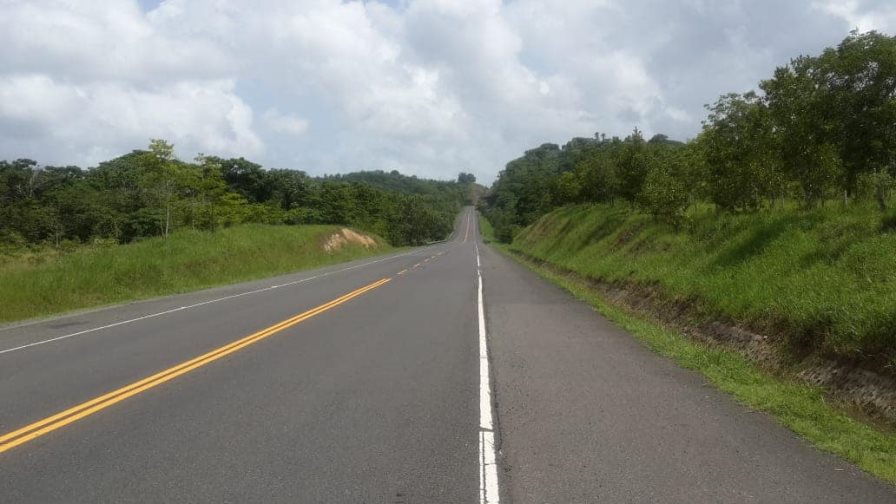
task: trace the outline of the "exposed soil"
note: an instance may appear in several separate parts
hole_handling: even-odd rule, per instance
[[[779,343],[787,339],[777,334],[760,334],[728,322],[711,318],[701,311],[694,300],[671,299],[657,288],[643,285],[611,283],[589,278],[517,251],[512,252],[523,259],[582,284],[601,294],[609,302],[643,314],[675,329],[693,339],[735,350],[773,373],[821,387],[833,398],[870,420],[882,423],[891,428],[896,427],[896,376],[886,370],[874,369],[860,363],[844,361],[811,354],[797,356]]]
[[[349,243],[361,245],[368,249],[373,248],[377,248],[378,244],[375,239],[370,236],[356,232],[347,228],[342,228],[340,231],[329,236],[322,246],[324,250],[329,253],[337,251]]]

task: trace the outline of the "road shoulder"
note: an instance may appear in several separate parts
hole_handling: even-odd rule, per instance
[[[769,418],[735,403],[730,397],[710,386],[701,376],[653,353],[586,305],[490,248],[482,247],[486,313],[493,356],[498,419],[502,443],[503,483],[512,499],[519,502],[581,502],[604,501],[641,502],[894,502],[894,490],[841,459],[818,451]]]

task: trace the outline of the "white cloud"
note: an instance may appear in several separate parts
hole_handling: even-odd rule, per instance
[[[0,138],[0,150],[10,157],[29,157],[49,163],[75,163],[89,165],[146,146],[149,138],[165,138],[174,142],[181,154],[188,158],[197,152],[219,153],[225,155],[259,156],[264,153],[262,143],[252,128],[252,111],[233,91],[233,83],[229,81],[183,81],[146,91],[122,82],[67,83],[39,74],[0,76],[0,129],[6,133]]]
[[[101,80],[125,80],[142,84],[163,82],[173,79],[221,78],[230,75],[234,68],[226,48],[220,47],[201,37],[172,36],[163,32],[145,17],[135,2],[122,0],[102,1],[6,1],[2,2],[3,15],[0,20],[0,67],[18,72],[45,73],[78,81]]]
[[[273,108],[267,110],[263,117],[268,128],[275,132],[287,135],[300,136],[307,132],[309,125],[308,121],[299,117],[291,115],[283,114]]]
[[[872,2],[860,2],[856,0],[827,0],[812,3],[814,7],[839,17],[847,21],[850,27],[863,31],[873,30],[884,31],[896,29],[896,6],[891,3],[880,2],[880,5],[876,5]]]
[[[453,178],[458,171],[472,171],[487,182],[507,160],[540,143],[603,132],[625,136],[634,126],[682,139],[698,132],[704,105],[726,91],[746,91],[794,55],[816,52],[843,39],[850,27],[896,29],[896,8],[887,2],[813,0],[741,2],[618,0],[513,0],[414,0],[396,3],[325,0],[166,0],[147,13],[134,1],[0,0],[0,158],[30,156],[42,162],[90,164],[145,145],[150,137],[164,137],[175,143],[181,156],[189,159],[197,152],[250,157],[268,166],[291,166],[315,173],[364,169],[398,169],[419,175]]]

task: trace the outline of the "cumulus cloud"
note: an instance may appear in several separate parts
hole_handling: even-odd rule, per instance
[[[76,81],[99,80],[123,80],[141,84],[164,82],[181,78],[227,78],[235,70],[227,50],[202,37],[173,35],[160,30],[140,9],[135,2],[118,0],[65,2],[61,1],[5,1],[0,2],[4,13],[0,20],[0,67],[20,73],[44,73]]]
[[[281,113],[275,109],[268,109],[264,114],[263,118],[268,128],[275,132],[287,135],[297,136],[301,136],[308,130],[309,124],[307,120],[291,115]]]
[[[896,9],[889,2],[813,0],[740,2],[619,0],[513,0],[412,0],[404,2],[317,0],[168,0],[152,3],[123,0],[68,2],[60,0],[0,1],[0,158],[31,157],[46,163],[78,163],[86,166],[144,145],[151,136],[174,141],[181,157],[190,158],[198,152],[250,157],[268,166],[294,167],[316,173],[365,169],[396,169],[423,176],[453,178],[458,171],[471,171],[487,182],[509,159],[537,144],[601,132],[625,136],[634,126],[684,139],[698,133],[704,105],[726,91],[746,91],[794,55],[817,52],[840,41],[850,28],[896,30]]]
[[[873,30],[890,31],[896,29],[896,6],[890,2],[874,2],[854,0],[827,0],[813,3],[813,6],[821,10],[839,17],[847,21],[850,27],[863,31]]]
[[[89,165],[146,146],[149,138],[169,138],[178,141],[180,153],[189,155],[199,152],[219,153],[226,155],[260,156],[264,153],[262,142],[253,129],[251,108],[235,95],[231,81],[182,81],[148,90],[144,90],[126,83],[101,81],[79,84],[57,80],[42,74],[0,76],[0,132],[0,152],[8,153],[8,157],[28,157],[46,162]]]

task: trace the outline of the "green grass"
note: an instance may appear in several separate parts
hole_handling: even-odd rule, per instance
[[[487,243],[492,242],[496,242],[494,234],[494,230],[492,225],[490,221],[480,214],[478,214],[479,218],[479,225],[480,233],[485,241]]]
[[[594,307],[605,316],[634,335],[657,353],[674,359],[679,365],[702,373],[712,384],[731,395],[739,402],[753,409],[769,413],[782,424],[803,437],[820,449],[837,454],[868,472],[888,482],[896,483],[896,436],[860,422],[828,403],[823,390],[770,375],[746,358],[732,351],[696,342],[652,320],[609,303],[579,278],[559,274],[521,258],[515,254],[509,254],[542,276],[558,284]],[[509,253],[509,246],[500,245],[499,249]]]
[[[518,234],[510,248],[593,279],[646,286],[661,293],[669,300],[686,300],[707,317],[720,318],[764,332],[782,335],[782,347],[892,366],[896,355],[896,233],[882,228],[881,214],[871,207],[834,205],[809,212],[788,208],[743,215],[717,215],[708,207],[692,211],[682,229],[675,230],[631,209],[628,205],[575,205],[555,210]]]
[[[358,245],[348,245],[332,253],[323,252],[322,245],[327,237],[341,228],[334,226],[292,226],[242,225],[214,232],[180,231],[167,239],[153,238],[132,244],[82,248],[63,254],[44,253],[30,256],[5,258],[0,264],[0,322],[7,322],[114,303],[190,291],[213,286],[259,278],[337,263],[389,251],[391,247],[378,238],[379,247],[368,250]]]

